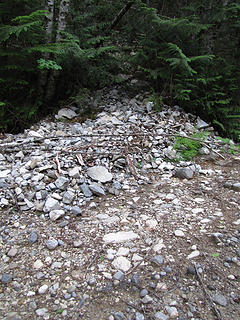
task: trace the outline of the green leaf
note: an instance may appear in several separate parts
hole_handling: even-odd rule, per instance
[[[220,254],[218,253],[211,253],[211,256],[215,258],[219,257]]]
[[[64,309],[65,308],[61,308],[57,310],[56,313],[59,314],[63,313]]]

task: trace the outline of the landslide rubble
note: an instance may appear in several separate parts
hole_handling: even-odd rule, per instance
[[[5,320],[32,319],[151,320],[183,319],[200,320],[220,319],[225,320],[240,319],[239,269],[240,265],[240,155],[227,153],[229,146],[218,140],[212,128],[204,121],[175,107],[162,106],[161,112],[155,112],[148,93],[142,92],[132,97],[120,87],[99,92],[91,103],[102,109],[95,118],[80,122],[81,109],[76,106],[61,109],[56,117],[45,119],[21,134],[7,135],[0,142],[0,202],[1,212],[0,235],[0,318]],[[174,148],[175,136],[186,136],[205,131],[209,132],[198,156],[190,161],[175,161],[181,156]]]

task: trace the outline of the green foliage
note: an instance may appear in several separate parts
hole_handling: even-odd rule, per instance
[[[45,69],[50,70],[48,69],[57,70],[62,70],[62,67],[55,62],[56,61],[50,60],[46,60],[42,58],[38,60],[37,59],[38,64],[38,68],[41,70]]]
[[[238,89],[240,85],[239,42],[240,23],[237,17],[240,13],[240,4],[230,0],[227,4],[221,4],[217,1],[209,2],[196,0],[191,3],[180,1],[179,6],[174,2],[169,0],[167,5],[163,0],[155,4],[156,10],[140,2],[141,6],[136,24],[140,19],[145,22],[139,25],[136,43],[135,53],[130,61],[144,72],[147,79],[151,80],[155,89],[159,91],[165,103],[170,104],[177,103],[190,112],[196,113],[206,120],[211,121],[222,134],[228,134],[237,139],[240,133],[239,122],[239,111],[240,95]]]
[[[162,97],[157,94],[154,91],[150,96],[148,100],[149,102],[153,102],[153,106],[154,110],[158,111],[159,113],[162,109],[163,104]]]
[[[197,156],[202,146],[202,142],[204,142],[208,136],[210,132],[200,132],[202,133],[197,133],[188,138],[182,137],[177,137],[174,144],[174,149],[178,152],[182,159],[186,160],[186,161],[190,160],[196,156]]]
[[[230,154],[238,154],[240,150],[240,145],[235,144],[228,138],[217,137],[217,139],[221,141],[223,144],[224,142],[225,148],[224,146],[224,151],[229,153]]]

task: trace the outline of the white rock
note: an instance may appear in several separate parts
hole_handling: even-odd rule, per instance
[[[55,115],[55,118],[58,119],[63,118],[72,119],[77,116],[76,112],[75,112],[72,110],[68,108],[64,108],[59,110],[57,115]]]
[[[93,167],[92,167],[87,170],[87,174],[94,180],[104,183],[112,180],[113,176],[112,175],[105,167],[101,166],[95,166]]]
[[[79,177],[79,168],[78,167],[74,167],[74,168],[70,170],[68,174],[69,174],[70,177],[77,178]]]
[[[131,264],[129,260],[125,257],[121,256],[113,260],[112,265],[118,270],[122,270],[120,271],[126,272],[131,268]]]
[[[106,258],[111,261],[115,258],[116,252],[116,250],[110,248],[110,249],[107,250],[107,254]]]
[[[33,265],[34,269],[41,269],[43,266],[43,264],[41,260],[39,259],[35,261]]]
[[[61,209],[60,202],[59,204],[58,200],[51,198],[53,197],[48,197],[45,203],[45,205],[43,211],[45,212],[49,212],[53,210],[57,210]]]
[[[125,242],[139,238],[139,236],[135,233],[132,231],[127,231],[129,232],[123,231],[122,231],[115,233],[111,233],[107,234],[103,237],[103,241],[106,243],[120,243]]]
[[[194,251],[186,257],[188,258],[186,259],[192,259],[199,256],[200,254],[201,253],[197,250]]]
[[[49,213],[50,219],[50,220],[55,221],[61,217],[65,214],[64,210],[53,210]]]
[[[235,225],[240,225],[240,219],[239,219],[235,221],[232,223]]]
[[[158,224],[157,220],[154,219],[150,219],[146,221],[146,226],[150,228],[151,229],[155,229]]]
[[[9,205],[9,201],[7,199],[3,198],[1,198],[1,204],[5,206]]]
[[[175,233],[174,231],[175,236],[180,237],[184,237],[185,235],[183,231],[181,230],[175,230]]]
[[[33,137],[39,138],[43,138],[43,136],[38,132],[31,130],[30,130],[28,134],[28,136]]]
[[[24,155],[22,151],[20,151],[14,156],[17,158],[24,158]]]
[[[7,178],[10,173],[10,170],[7,169],[7,170],[0,171],[0,178]]]
[[[115,255],[120,256],[127,256],[128,255],[130,250],[129,249],[129,248],[120,247],[118,250],[117,254]]]
[[[46,293],[47,289],[48,291],[48,285],[44,284],[46,285],[41,286],[38,290],[39,295],[40,294],[42,294]]]
[[[207,223],[211,222],[211,220],[206,218],[204,219],[203,219],[199,222],[201,223],[205,224],[203,223]]]
[[[137,254],[135,252],[132,257],[132,261],[137,262],[143,260],[143,258]]]
[[[153,246],[153,251],[156,252],[161,252],[161,251],[165,246],[163,243],[163,239],[161,239],[157,244]]]
[[[36,314],[39,316],[45,316],[48,311],[46,308],[41,308],[36,310]]]
[[[193,214],[203,213],[204,211],[204,209],[202,208],[193,208],[192,211]]]
[[[103,272],[103,275],[106,279],[111,280],[112,280],[112,275],[111,274],[107,272]]]

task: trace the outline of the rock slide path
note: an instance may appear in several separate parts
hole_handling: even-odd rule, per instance
[[[78,123],[78,108],[65,108],[59,111],[57,118],[68,118],[68,121],[44,120],[22,134],[5,136],[0,145],[0,197],[1,213],[0,236],[0,319],[9,320],[31,319],[152,320],[178,319],[205,320],[219,319],[226,320],[240,319],[240,234],[239,230],[240,220],[240,156],[220,153],[223,147],[212,130],[201,150],[202,155],[190,162],[168,162],[176,157],[176,152],[173,148],[173,134],[190,136],[194,131],[211,130],[206,123],[190,114],[186,114],[178,107],[170,108],[163,105],[161,113],[152,111],[152,103],[147,101],[149,93],[142,93],[132,98],[120,88],[101,92],[91,103],[104,106],[96,119]]]

